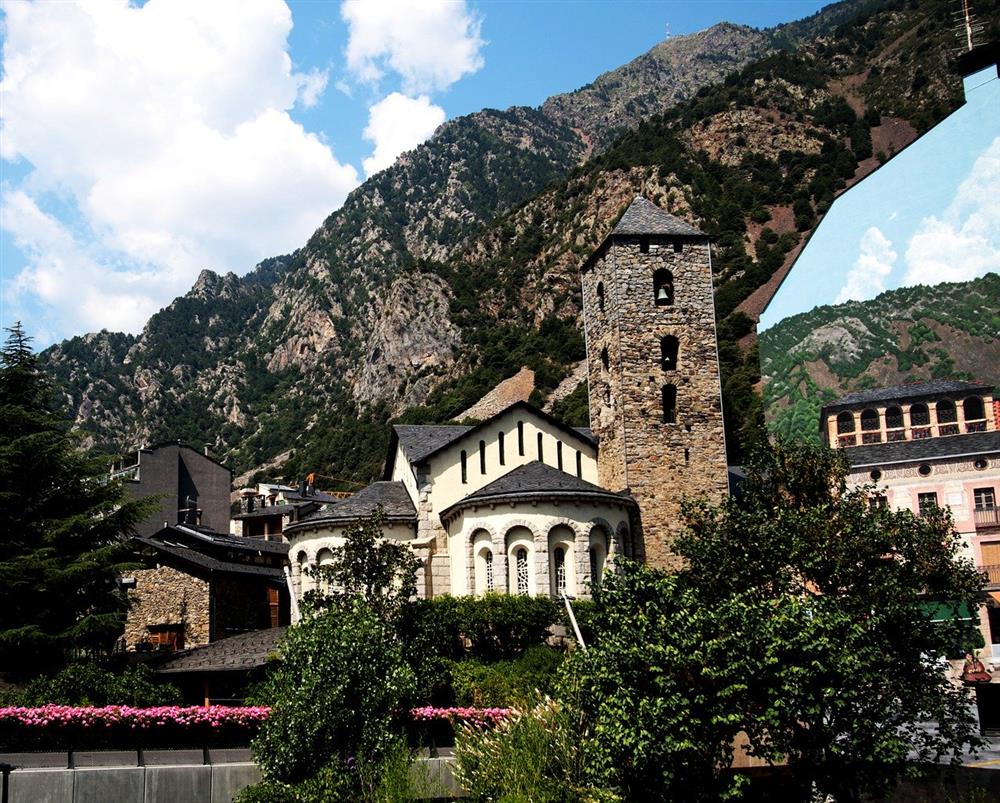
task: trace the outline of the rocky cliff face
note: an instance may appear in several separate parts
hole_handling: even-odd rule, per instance
[[[955,80],[946,78],[947,24],[944,0],[874,3],[864,0],[839,4],[799,25],[765,32],[727,25],[672,40],[576,92],[551,99],[539,109],[488,110],[446,123],[426,142],[356,189],[297,253],[263,262],[244,277],[204,272],[190,292],[156,314],[138,338],[106,332],[64,341],[43,355],[66,388],[71,415],[97,446],[117,451],[167,437],[207,443],[238,471],[288,452],[287,471],[315,470],[349,479],[368,479],[382,457],[377,439],[388,417],[405,413],[416,421],[455,416],[525,364],[535,371],[534,401],[542,402],[581,358],[577,266],[638,191],[716,235],[717,300],[722,318],[771,277],[864,157],[857,145],[861,125],[870,135],[886,122],[878,105],[886,87],[909,82],[900,118],[937,114],[953,100]],[[743,375],[741,389],[754,379],[737,354],[723,368]],[[918,29],[931,45],[899,55]],[[743,322],[722,322],[725,336],[745,334]],[[912,87],[916,69],[936,78]],[[753,60],[780,47],[797,53]],[[612,143],[615,130],[635,129]],[[851,104],[869,116],[858,121]]]

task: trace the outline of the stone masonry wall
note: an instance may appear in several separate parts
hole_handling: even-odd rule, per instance
[[[128,592],[130,607],[126,622],[124,638],[128,649],[133,649],[135,644],[148,634],[147,626],[184,623],[185,648],[208,643],[210,638],[209,585],[206,581],[167,566],[135,571],[136,587]]]
[[[706,240],[683,238],[680,253],[669,238],[650,237],[649,253],[640,253],[640,237],[616,238],[583,277],[590,389],[591,425],[600,439],[599,472],[601,484],[615,491],[628,486],[639,504],[646,561],[655,566],[672,569],[679,564],[670,544],[682,529],[680,503],[684,497],[706,497],[717,502],[728,490],[726,459],[709,244]],[[662,267],[673,274],[674,304],[657,307],[654,298],[653,274]],[[679,339],[678,361],[674,370],[665,370],[661,363],[660,339],[669,334]],[[676,423],[663,423],[662,389],[667,383],[677,386]],[[605,312],[599,310],[597,282],[604,282]],[[608,351],[608,368],[604,369],[603,348]]]

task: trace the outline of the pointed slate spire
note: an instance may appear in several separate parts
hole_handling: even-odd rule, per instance
[[[637,235],[653,235],[705,237],[705,234],[677,217],[667,212],[643,197],[637,195],[612,231],[610,236]]]

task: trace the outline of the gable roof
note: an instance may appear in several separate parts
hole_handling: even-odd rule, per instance
[[[313,512],[285,528],[286,534],[302,529],[328,524],[343,524],[352,523],[372,515],[381,507],[387,523],[416,523],[416,511],[408,492],[401,481],[379,481],[373,483],[350,497],[333,505],[327,505]]]
[[[885,443],[848,447],[842,450],[852,468],[859,468],[946,458],[970,457],[985,454],[1000,454],[1000,431],[995,430],[950,436],[942,436],[917,440]]]
[[[551,415],[525,401],[517,401],[492,416],[473,426],[441,425],[394,425],[389,445],[383,476],[384,481],[391,478],[397,445],[401,443],[412,465],[420,464],[459,440],[477,433],[491,426],[496,420],[515,410],[521,410],[542,420],[566,434],[592,447],[596,447],[597,441],[589,428],[573,428]]]
[[[637,194],[612,231],[610,236],[657,235],[667,236],[706,237],[704,233]]]
[[[442,520],[467,507],[497,502],[536,499],[584,499],[634,506],[636,502],[626,493],[615,493],[537,460],[518,467],[440,512]]]
[[[992,386],[984,383],[947,379],[936,379],[927,381],[854,392],[846,395],[827,405],[823,409],[827,412],[864,404],[899,401],[929,396],[974,392],[993,392]]]

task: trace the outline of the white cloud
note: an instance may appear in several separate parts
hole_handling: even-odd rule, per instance
[[[941,217],[931,216],[923,219],[917,231],[909,241],[906,253],[907,270],[904,279],[905,285],[966,281],[1000,269],[1000,137],[997,137],[975,162],[969,175],[959,186],[953,199]]]
[[[409,95],[445,89],[465,75],[476,72],[485,64],[481,52],[485,43],[480,36],[481,20],[468,9],[464,0],[379,0],[373,3],[362,0],[343,0],[340,14],[349,27],[349,39],[346,51],[348,67],[359,80],[370,83],[378,82],[388,69],[396,73],[403,79],[403,91]]]
[[[153,0],[138,8],[118,0],[100,3],[5,2],[4,76],[0,86],[3,130],[1,155],[8,160],[24,158],[34,170],[16,187],[8,188],[6,227],[28,258],[29,266],[8,285],[51,306],[51,314],[67,322],[86,321],[87,327],[121,327],[134,331],[149,313],[189,287],[201,269],[243,272],[261,259],[299,247],[359,181],[355,168],[338,162],[328,146],[291,119],[287,112],[296,103],[315,104],[326,85],[326,73],[295,74],[286,48],[292,15],[281,0],[216,0],[211,3]],[[71,210],[59,220],[74,219],[73,233],[42,211],[54,195]],[[75,308],[92,283],[98,297]],[[69,295],[54,286],[60,283],[75,290]]]
[[[851,300],[868,300],[886,290],[886,280],[891,272],[898,255],[892,248],[892,242],[876,227],[869,227],[859,241],[859,256],[848,272],[845,283],[834,302],[838,304]]]
[[[323,70],[313,69],[308,73],[296,75],[298,90],[298,99],[306,109],[314,107],[325,90],[329,79],[329,70]]]
[[[364,138],[374,143],[374,150],[371,156],[364,160],[363,164],[367,177],[391,165],[399,154],[415,147],[426,140],[445,120],[446,115],[442,108],[432,104],[426,95],[413,99],[395,91],[369,109],[369,122],[363,133]]]

